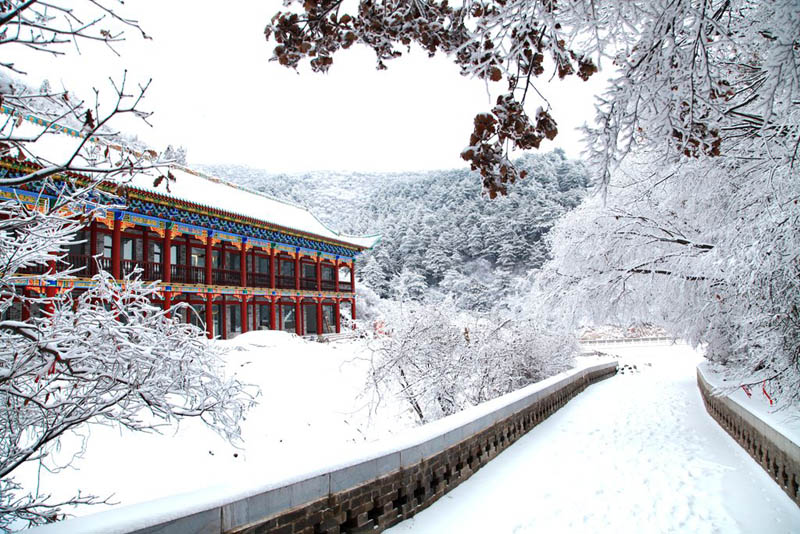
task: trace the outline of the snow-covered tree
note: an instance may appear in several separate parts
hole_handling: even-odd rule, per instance
[[[592,76],[599,66],[614,64],[608,91],[599,99],[596,125],[587,129],[589,164],[610,204],[605,208],[594,203],[572,216],[557,235],[566,242],[553,241],[559,248],[553,270],[589,293],[574,305],[608,306],[608,302],[586,302],[586,298],[611,297],[610,310],[628,316],[657,317],[695,340],[709,342],[709,354],[747,372],[754,372],[796,399],[800,393],[800,334],[797,235],[800,128],[800,12],[796,0],[693,0],[670,2],[643,0],[576,1],[526,0],[469,1],[452,6],[444,1],[360,0],[357,12],[344,14],[340,0],[293,1],[273,18],[265,33],[276,41],[274,59],[292,68],[309,56],[313,70],[327,71],[337,50],[362,42],[376,51],[379,69],[414,42],[432,54],[443,51],[468,75],[507,83],[509,90],[499,89],[496,108],[475,118],[475,128],[463,155],[482,175],[485,188],[492,194],[506,191],[506,183],[521,175],[507,159],[506,147],[531,148],[555,134],[558,110],[524,110],[525,98],[535,94],[537,77]],[[626,176],[621,164],[637,174]]]
[[[184,146],[173,147],[172,145],[168,145],[162,154],[162,158],[166,161],[173,162],[182,165],[187,165],[187,152]]]
[[[120,144],[109,125],[119,115],[149,116],[138,108],[148,84],[132,88],[125,74],[111,83],[114,98],[86,104],[65,91],[54,92],[44,83],[39,92],[10,76],[21,73],[24,66],[13,60],[15,46],[59,55],[71,46],[91,41],[113,46],[128,29],[143,33],[136,22],[122,16],[115,1],[51,2],[12,0],[0,3],[0,45],[6,53],[0,63],[0,97],[4,106],[12,111],[0,124],[0,156],[23,164],[17,172],[3,173],[0,186],[27,190],[28,197],[8,195],[0,203],[0,406],[0,531],[61,519],[64,505],[98,502],[96,497],[79,494],[64,502],[54,502],[44,494],[32,494],[14,477],[27,462],[46,462],[62,435],[83,424],[118,424],[134,430],[146,430],[177,417],[199,417],[229,439],[239,436],[238,420],[253,401],[245,386],[222,375],[218,350],[206,340],[201,330],[179,322],[151,301],[156,298],[156,288],[131,277],[119,283],[102,271],[94,277],[94,286],[84,292],[56,290],[59,282],[78,274],[66,261],[68,247],[77,243],[75,233],[108,204],[116,202],[115,192],[133,173],[152,172],[154,180],[166,180],[153,156]],[[26,278],[49,288],[40,294],[24,293],[16,283],[23,268]],[[82,133],[78,138],[55,132],[57,124],[69,126]],[[27,122],[21,117],[29,113],[47,121],[44,125]]]
[[[393,287],[395,294],[394,296],[400,301],[421,299],[424,295],[427,289],[427,285],[423,276],[416,272],[405,267],[397,278]]]
[[[788,167],[772,173],[742,173],[739,162],[731,161],[729,170],[709,168],[703,161],[691,161],[665,168],[658,154],[614,175],[614,191],[605,202],[597,196],[567,215],[551,232],[553,260],[544,273],[553,306],[562,306],[576,323],[587,318],[598,323],[629,324],[645,320],[665,327],[672,333],[698,343],[707,343],[707,357],[724,365],[736,384],[768,381],[774,392],[788,403],[800,400],[800,209],[800,182]],[[679,172],[680,179],[669,176]]]
[[[497,321],[496,317],[475,318],[459,312],[448,299],[440,302],[407,302],[400,306],[388,306],[383,309],[384,332],[372,341],[372,371],[369,385],[378,403],[383,396],[394,395],[404,400],[419,423],[426,423],[515,390],[567,369],[577,351],[577,344],[574,336],[545,330],[534,319]]]

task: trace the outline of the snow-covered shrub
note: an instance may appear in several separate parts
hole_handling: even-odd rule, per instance
[[[450,301],[434,303],[405,302],[385,310],[381,332],[376,334],[372,344],[372,369],[370,387],[378,400],[385,395],[397,395],[406,402],[420,423],[429,422],[520,388],[569,368],[577,351],[575,337],[546,331],[531,320],[507,320],[500,323],[488,318],[476,318],[457,311]]]
[[[95,286],[78,295],[66,293],[50,298],[31,298],[29,304],[52,306],[52,313],[25,321],[0,320],[0,399],[5,415],[0,421],[0,531],[16,518],[35,523],[59,517],[58,505],[52,505],[45,499],[25,495],[13,477],[16,470],[28,461],[46,460],[62,434],[84,424],[113,424],[136,430],[151,430],[159,423],[182,417],[198,417],[230,440],[239,436],[239,421],[253,401],[240,381],[223,378],[219,347],[205,338],[203,331],[178,319],[150,301],[158,292],[157,285],[129,278],[121,288],[106,272],[95,276]],[[79,495],[70,504],[95,502],[94,498]]]

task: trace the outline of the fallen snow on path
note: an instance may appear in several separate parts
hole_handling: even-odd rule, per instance
[[[702,357],[685,346],[652,346],[604,348],[621,356],[620,367],[625,371],[586,390],[433,506],[386,532],[424,534],[470,533],[515,534],[550,532],[679,533],[800,533],[800,510],[753,460],[706,413],[696,383],[695,367]]]

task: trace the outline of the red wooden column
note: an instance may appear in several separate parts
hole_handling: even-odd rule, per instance
[[[341,328],[340,305],[340,301],[336,298],[334,306],[335,328],[335,333],[341,333]]]
[[[192,250],[191,243],[191,235],[186,234],[185,239],[186,237],[185,253],[184,264],[186,267],[187,271],[185,275],[187,282],[191,280],[191,276],[190,271],[192,262],[191,261],[191,254]]]
[[[240,304],[241,308],[241,315],[242,333],[246,333],[248,330],[248,323],[247,319],[248,315],[247,296],[242,295]]]
[[[205,285],[212,285],[212,258],[213,254],[212,245],[212,231],[206,231],[205,254]]]
[[[53,300],[57,294],[57,285],[51,285],[48,280],[45,289],[45,295],[47,298],[45,305],[45,313],[51,317],[55,311],[55,306]],[[54,275],[56,271],[55,259],[52,259],[48,261],[48,274]]]
[[[247,269],[246,242],[246,238],[242,238],[242,241],[240,251],[240,287],[246,287],[247,283]]]
[[[112,235],[112,274],[113,278],[119,280],[121,277],[121,265],[120,261],[121,257],[121,227],[122,223],[121,219],[117,218],[119,214],[115,214]]]
[[[337,258],[334,263],[334,279],[335,291],[338,292],[340,291],[339,284],[339,264],[338,255]]]
[[[23,298],[22,305],[22,313],[21,318],[23,322],[27,322],[31,318],[31,314],[30,305],[27,298]],[[29,292],[27,289],[23,289],[23,297],[30,297]]]
[[[172,293],[168,291],[167,291],[163,293],[163,309],[167,312],[166,316],[170,319],[172,315],[170,311],[168,311],[171,307],[171,301]]]
[[[353,328],[354,330],[356,327],[355,323],[356,317],[356,302],[355,298],[351,298],[351,308],[352,320],[354,321]]]
[[[296,298],[295,310],[296,316],[296,334],[301,337],[303,334],[302,305],[300,299]]]
[[[276,310],[277,304],[275,298],[270,298],[270,330],[277,330],[276,317]]]
[[[162,281],[166,283],[171,283],[171,254],[172,232],[170,228],[166,228],[164,234],[162,249]]]
[[[275,249],[271,247],[270,252],[269,260],[270,280],[270,288],[276,288],[275,281],[275,269],[276,265],[275,258]]]
[[[148,252],[148,237],[150,230],[150,226],[144,226],[142,232],[142,255],[141,262],[142,260],[141,268],[143,269],[142,276],[141,274],[143,280],[149,280],[148,274],[148,270],[146,265],[149,261]],[[135,256],[135,249],[134,254]]]
[[[294,264],[295,286],[295,290],[300,290],[300,255],[299,250],[296,252]]]
[[[323,328],[322,319],[323,315],[322,310],[322,299],[318,299],[316,308],[317,324],[317,335],[323,335]]]
[[[211,340],[213,337],[213,330],[214,326],[213,319],[213,299],[214,295],[209,293],[207,296],[205,307],[205,318],[207,337]]]
[[[220,339],[227,339],[227,330],[228,332],[227,323],[227,311],[228,303],[225,295],[222,295],[221,300],[221,326]]]
[[[350,274],[351,282],[351,292],[355,294],[355,263],[354,258],[351,262]]]
[[[96,261],[94,258],[97,254],[97,224],[96,220],[92,219],[89,226],[90,230],[90,237],[89,252],[92,259],[89,260],[88,269],[88,275],[92,276],[97,273],[97,268]]]
[[[317,286],[317,291],[320,292],[322,291],[321,284],[321,257],[317,256],[316,270]]]

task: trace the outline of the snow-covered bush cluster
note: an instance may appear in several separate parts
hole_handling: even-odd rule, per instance
[[[15,480],[15,472],[27,462],[40,461],[48,469],[57,468],[47,458],[64,433],[88,423],[120,425],[133,430],[149,430],[180,417],[197,417],[231,440],[239,435],[239,423],[245,411],[253,404],[251,392],[238,380],[225,378],[221,364],[221,350],[193,326],[169,317],[166,311],[152,303],[157,287],[132,278],[121,288],[106,272],[95,276],[96,285],[80,294],[65,293],[47,298],[30,298],[25,304],[47,307],[52,311],[26,321],[0,320],[0,399],[4,414],[0,424],[0,531],[21,520],[34,524],[59,518],[62,505],[99,502],[93,496],[80,494],[68,503],[53,503],[44,495],[27,495]],[[4,298],[0,303],[0,311],[6,311],[12,299]]]
[[[420,423],[429,422],[518,389],[569,368],[577,351],[575,336],[553,332],[534,319],[516,320],[477,319],[457,310],[451,301],[424,303],[411,300],[385,307],[377,318],[361,324],[361,329],[372,332],[372,370],[369,387],[378,407],[384,395],[398,396],[404,401]]]

